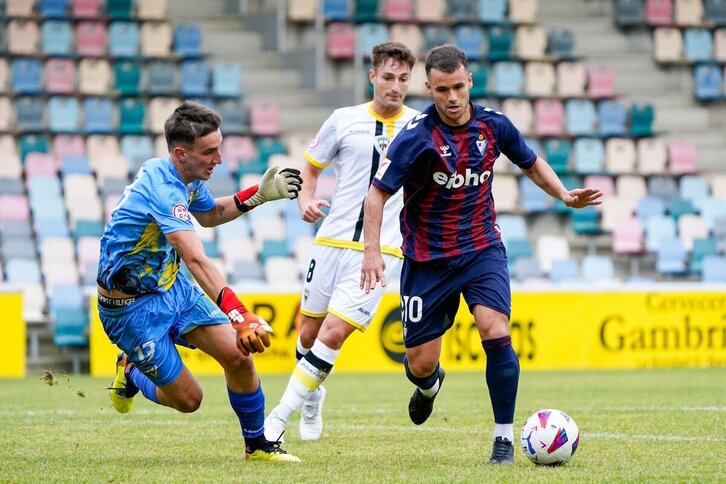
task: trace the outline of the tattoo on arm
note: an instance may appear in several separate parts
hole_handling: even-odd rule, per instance
[[[217,204],[216,207],[216,211],[218,216],[222,216],[223,215],[225,211],[225,207],[223,205],[219,204]]]

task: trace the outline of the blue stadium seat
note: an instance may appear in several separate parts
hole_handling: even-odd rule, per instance
[[[703,258],[702,265],[702,282],[722,283],[726,282],[726,256],[720,255],[708,255]]]
[[[135,98],[123,98],[119,104],[119,130],[122,135],[129,134],[141,134],[144,130],[145,118],[146,112],[145,107],[145,103],[139,99]]]
[[[389,41],[390,38],[388,28],[386,25],[379,23],[365,23],[358,26],[356,30],[356,50],[360,55],[369,56],[372,49],[377,45]]]
[[[485,59],[488,52],[487,38],[482,27],[478,25],[463,24],[458,26],[454,30],[454,35],[455,43],[466,55],[470,62]]]
[[[240,217],[230,222],[217,226],[217,239],[220,244],[228,240],[243,238],[249,238],[251,235],[251,231],[249,223],[245,217]]]
[[[238,188],[236,181],[231,178],[229,171],[226,174],[221,170],[228,169],[228,164],[220,164],[215,169],[215,173],[213,177],[205,183],[207,187],[215,198],[228,196],[237,192]]]
[[[726,1],[722,0],[704,0],[704,18],[716,25],[721,26],[726,26]]]
[[[78,131],[80,118],[80,106],[77,98],[65,96],[52,96],[48,102],[49,116],[49,129],[53,132],[74,132]]]
[[[501,214],[496,217],[496,221],[504,240],[513,239],[527,239],[527,229],[526,222],[523,216],[514,214]]]
[[[451,31],[447,26],[436,24],[429,24],[422,27],[421,29],[423,40],[423,50],[427,52],[437,46],[451,43]]]
[[[7,262],[12,259],[23,259],[36,260],[38,257],[36,250],[33,244],[29,242],[28,238],[11,236],[3,236],[2,245],[2,259],[4,264],[7,265]]]
[[[186,23],[179,23],[174,28],[174,39],[173,44],[174,52],[180,56],[185,57],[196,57],[202,55],[201,47],[202,45],[202,33],[199,26]]]
[[[135,22],[123,21],[115,21],[110,24],[108,31],[108,51],[111,56],[118,57],[134,57],[139,55],[139,49],[140,35],[138,26]]]
[[[520,281],[525,281],[529,279],[541,279],[544,275],[541,269],[538,261],[536,257],[519,257],[513,264],[511,271],[513,276]]]
[[[123,95],[135,95],[139,94],[139,87],[141,76],[141,68],[140,64],[136,62],[119,60],[114,64],[115,88]]]
[[[265,239],[262,243],[262,247],[259,255],[260,259],[263,264],[271,257],[284,256],[289,256],[290,254],[287,247],[287,241],[285,240]]]
[[[74,36],[72,24],[64,20],[48,20],[43,23],[41,30],[42,46],[43,53],[47,55],[61,55],[59,56],[69,55],[73,53]]]
[[[641,222],[645,223],[650,218],[654,216],[663,216],[666,212],[666,206],[664,201],[662,198],[654,196],[647,196],[638,201],[636,209],[636,213]]]
[[[124,135],[121,139],[120,145],[121,151],[132,167],[132,172],[135,173],[145,161],[155,157],[154,147],[152,140],[149,136],[139,135]]]
[[[25,195],[25,190],[24,185],[22,179],[0,177],[0,194],[5,195]]]
[[[83,309],[84,303],[84,298],[81,287],[75,284],[56,284],[51,288],[49,302],[49,306],[52,314],[57,308],[68,308]]]
[[[115,119],[114,104],[111,99],[99,97],[88,97],[83,101],[84,123],[84,130],[86,134],[111,134],[115,129]]]
[[[498,24],[506,22],[507,6],[507,0],[479,0],[478,5],[478,13],[480,21],[485,24]]]
[[[574,135],[591,135],[595,134],[595,127],[597,119],[596,109],[592,101],[583,99],[570,99],[565,103],[566,121],[566,129],[569,134]]]
[[[454,22],[471,22],[478,17],[477,5],[476,2],[469,0],[447,0],[447,4],[448,17]]]
[[[4,264],[7,277],[7,282],[12,283],[41,283],[41,271],[39,261],[35,259],[17,258],[19,259],[10,259]]]
[[[16,121],[17,127],[24,132],[34,132],[43,131],[45,127],[44,112],[45,114],[45,100],[39,97],[21,97],[15,99]]]
[[[47,237],[69,237],[70,235],[68,224],[65,214],[62,216],[40,217],[41,216],[34,217],[33,224],[36,234],[37,242],[40,243]]]
[[[493,72],[494,82],[494,94],[500,97],[516,97],[523,94],[524,80],[524,74],[522,66],[519,62],[513,61],[502,61],[494,64]]]
[[[676,223],[671,217],[664,215],[659,216],[653,216],[649,218],[644,222],[645,230],[645,246],[648,251],[653,252],[657,251],[662,240],[676,238]]]
[[[550,55],[562,59],[571,59],[573,56],[575,41],[573,30],[563,27],[550,27],[548,34],[548,40],[546,52]]]
[[[667,176],[652,176],[647,180],[648,195],[658,197],[666,201],[679,196],[679,189],[674,179]]]
[[[724,83],[723,72],[720,66],[716,65],[701,64],[696,66],[693,71],[694,81],[694,94],[697,100],[702,101],[711,101],[718,100],[723,98],[723,85]]]
[[[585,282],[592,282],[613,280],[614,276],[614,264],[611,258],[607,256],[590,254],[583,257],[582,264],[582,277]]]
[[[77,220],[75,226],[73,235],[75,240],[77,240],[82,237],[90,236],[95,237],[101,237],[103,234],[104,227],[102,222],[98,221],[88,220]],[[95,279],[95,273],[94,276]]]
[[[603,100],[598,104],[599,134],[606,136],[621,136],[626,134],[626,124],[628,115],[626,106],[623,103],[616,100]]]
[[[653,129],[652,127],[655,113],[653,105],[648,103],[641,104],[632,104],[630,110],[630,134],[634,137],[644,137],[653,136]]]
[[[53,17],[62,18],[66,17],[66,13],[69,1],[67,0],[38,0],[37,4],[40,15],[47,17]]]
[[[577,282],[579,278],[579,268],[577,260],[573,258],[567,258],[565,259],[559,259],[552,261],[552,265],[549,274],[550,281],[557,284],[558,283]]]
[[[337,21],[336,20],[344,21],[350,19],[350,4],[349,0],[324,0],[323,5],[323,14],[327,20]]]
[[[42,67],[41,63],[38,59],[24,58],[17,58],[11,61],[11,84],[13,91],[22,94],[39,94],[42,90]]]
[[[180,89],[181,93],[184,97],[207,96],[209,93],[210,76],[211,77],[209,68],[205,63],[200,61],[189,60],[181,63],[180,72],[181,84]]]
[[[707,61],[712,59],[713,41],[712,35],[709,30],[702,28],[686,28],[684,32],[684,56],[686,60],[694,62],[697,61]]]
[[[221,128],[223,134],[248,134],[250,125],[249,112],[247,107],[237,100],[232,99],[228,99],[216,103],[215,108],[224,121]]]
[[[680,178],[678,191],[681,198],[690,201],[696,206],[701,200],[709,197],[709,186],[708,182],[705,178],[698,175],[686,175]]]
[[[645,25],[645,8],[643,0],[615,0],[615,16],[616,24],[620,27],[633,27]]]
[[[241,94],[241,84],[242,76],[241,67],[238,63],[217,61],[213,66],[212,87],[212,94],[215,96],[223,96],[236,97]]]
[[[92,172],[88,158],[84,156],[69,155],[62,158],[61,173],[63,177],[72,174],[92,174]]]
[[[233,283],[256,282],[264,282],[264,273],[259,262],[255,261],[237,261],[234,265],[234,272],[232,275],[233,279]]]
[[[177,91],[177,68],[176,64],[170,61],[153,61],[148,64],[146,68],[146,92],[151,95],[164,96],[173,96]]]
[[[710,231],[715,235],[721,227],[719,226],[726,224],[726,201],[711,197],[696,200],[695,204]]]
[[[676,237],[662,237],[657,245],[656,260],[656,272],[663,274],[682,274],[686,272],[686,261],[687,253],[680,238]]]
[[[520,204],[523,210],[528,213],[549,211],[550,197],[532,181],[526,176],[519,177]]]
[[[508,259],[508,265],[510,269],[513,267],[517,259],[525,257],[531,257],[533,254],[533,249],[531,244],[528,239],[523,238],[519,239],[515,238],[507,238],[505,243]]]
[[[577,138],[574,143],[574,171],[579,174],[598,174],[604,172],[605,151],[603,143],[600,139],[592,138]]]

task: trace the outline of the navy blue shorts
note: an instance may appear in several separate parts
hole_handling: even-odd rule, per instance
[[[464,254],[460,256],[424,262],[417,262],[408,258],[404,259],[401,277],[401,307],[404,341],[405,347],[410,348],[433,340],[443,335],[453,324],[462,293],[470,310],[477,304],[493,309],[510,317],[511,313],[511,291],[506,252],[504,246],[499,245]]]

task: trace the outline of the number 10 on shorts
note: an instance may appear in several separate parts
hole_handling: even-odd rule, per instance
[[[401,315],[403,324],[419,322],[422,318],[423,304],[421,297],[417,296],[401,296]]]

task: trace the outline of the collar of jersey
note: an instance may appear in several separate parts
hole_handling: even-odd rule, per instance
[[[393,123],[398,119],[403,116],[406,110],[406,106],[404,105],[399,113],[393,116],[388,118],[384,118],[375,112],[372,106],[372,101],[367,103],[367,108],[370,115],[377,120],[383,123]]]

